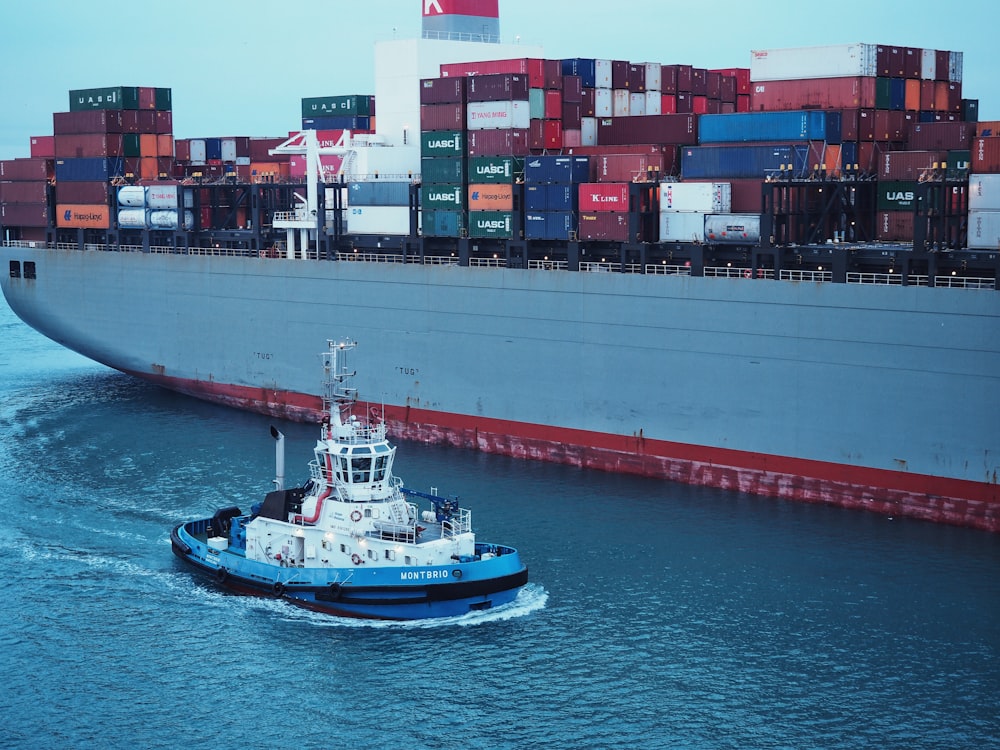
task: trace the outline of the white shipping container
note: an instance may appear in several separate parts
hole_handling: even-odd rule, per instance
[[[613,114],[613,104],[612,91],[609,87],[602,89],[596,89],[594,99],[595,117],[611,117]]]
[[[964,54],[960,51],[953,51],[949,53],[949,74],[948,81],[954,83],[961,83],[963,75],[963,64]]]
[[[968,205],[970,210],[989,211],[1000,211],[1000,174],[969,174],[969,190]]]
[[[760,214],[713,214],[705,217],[704,226],[705,242],[731,243],[745,243],[756,244],[760,239]]]
[[[409,210],[408,206],[359,206],[350,208],[347,212],[347,231],[353,234],[396,235],[405,235],[409,233],[410,223]]]
[[[194,165],[204,165],[207,159],[206,144],[205,139],[191,139],[189,142],[190,149],[189,162]]]
[[[530,104],[526,101],[491,101],[487,102],[470,102],[467,106],[467,126],[469,130],[502,129],[527,129],[530,125]]]
[[[660,242],[704,242],[705,213],[697,212],[660,212]]]
[[[647,91],[645,94],[645,115],[660,115],[662,112],[662,95],[660,91]]]
[[[629,114],[632,116],[642,116],[647,114],[646,107],[647,97],[645,93],[633,93],[630,95],[629,106]]]
[[[593,146],[597,145],[597,118],[593,117],[583,117],[581,120],[581,146]]]
[[[934,80],[936,77],[936,50],[923,48],[921,51],[921,79],[926,80]]]
[[[731,183],[663,182],[660,187],[660,212],[673,211],[697,212],[706,213],[729,213],[731,209]]]
[[[622,117],[629,116],[630,110],[631,92],[627,89],[616,89],[612,91],[613,103],[612,116],[617,117]]]
[[[221,159],[223,162],[232,163],[236,160],[236,138],[223,138],[221,141]]]
[[[877,45],[858,43],[799,48],[756,50],[751,51],[750,78],[755,82],[802,79],[868,76],[877,76]]]
[[[644,63],[645,73],[645,87],[647,92],[660,92],[662,83],[662,67],[660,63]]]
[[[968,249],[977,249],[1000,250],[1000,211],[970,210],[968,224]]]
[[[612,85],[612,64],[610,60],[603,60],[599,59],[595,61],[595,88],[600,89],[611,89]]]

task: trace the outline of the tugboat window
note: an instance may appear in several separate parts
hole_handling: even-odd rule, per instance
[[[371,466],[371,457],[357,457],[353,459],[353,483],[360,483],[368,482]]]

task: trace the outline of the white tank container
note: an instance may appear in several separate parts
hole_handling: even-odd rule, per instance
[[[149,227],[157,229],[178,229],[178,212],[175,210],[157,210],[148,212]],[[183,217],[184,223],[184,229],[192,229],[194,225],[193,212],[186,210]]]
[[[177,185],[149,185],[146,191],[146,204],[149,209],[171,209],[176,210],[177,206]]]
[[[117,220],[119,228],[146,228],[146,210],[142,208],[125,208],[119,210]]]
[[[118,202],[119,206],[128,207],[145,207],[145,188],[140,186],[124,186],[118,189]]]
[[[756,244],[760,239],[760,216],[755,214],[712,214],[705,217],[704,228],[706,242],[747,244],[745,243]]]

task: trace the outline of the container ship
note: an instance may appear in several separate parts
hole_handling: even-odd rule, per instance
[[[548,60],[540,49],[500,43],[498,2],[425,3],[422,38],[377,43],[375,93],[307,92],[290,131],[274,138],[173,136],[170,89],[120,86],[70,91],[68,111],[53,114],[53,133],[32,138],[29,157],[0,162],[1,287],[14,313],[48,338],[123,372],[202,399],[296,420],[318,418],[322,387],[304,363],[333,335],[363,341],[361,398],[384,414],[392,436],[940,522],[1000,531],[1000,294],[1000,123],[979,122],[977,101],[962,91],[963,53],[867,43],[751,51],[747,68],[705,69],[690,65],[584,58]]]

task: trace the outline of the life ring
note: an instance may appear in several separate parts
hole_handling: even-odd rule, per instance
[[[358,523],[362,518],[362,514],[359,510],[355,509],[355,510],[351,512],[350,517],[353,522]]]
[[[748,269],[744,271],[744,278],[749,279],[751,278],[751,271]]]
[[[276,581],[272,587],[272,591],[275,595],[280,597],[284,594],[285,588],[284,584],[280,581]]]
[[[224,582],[228,579],[229,571],[224,567],[218,567],[215,574],[216,580],[220,583]]]
[[[351,556],[351,560],[354,565],[359,565],[363,562],[361,556],[357,553],[353,553]]]

